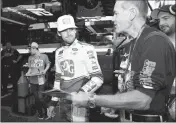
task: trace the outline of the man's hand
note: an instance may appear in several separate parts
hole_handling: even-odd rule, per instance
[[[45,70],[40,73],[45,75],[46,73],[46,71]]]
[[[27,76],[31,75],[30,74],[30,72],[28,72],[24,75]]]
[[[111,112],[111,108],[101,107],[101,114],[102,114],[106,113]]]
[[[79,91],[81,92],[77,93],[73,93],[71,94],[71,98],[73,105],[77,106],[78,107],[86,107],[88,102],[89,96],[90,95],[84,92]]]
[[[117,118],[118,116],[118,114],[115,114],[115,112],[116,110],[111,108],[101,107],[101,114],[103,114],[108,117],[111,118]]]
[[[47,114],[48,118],[51,118],[55,116],[54,107],[55,106],[49,106],[49,108],[47,108]]]

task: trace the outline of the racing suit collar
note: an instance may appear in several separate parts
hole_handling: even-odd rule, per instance
[[[76,38],[75,41],[70,45],[73,45],[77,43],[78,41]]]
[[[66,47],[71,47],[75,45],[76,43],[77,45],[78,40],[76,38],[74,42],[73,40],[73,43],[69,45],[66,45]]]

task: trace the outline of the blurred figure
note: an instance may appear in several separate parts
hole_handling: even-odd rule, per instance
[[[176,34],[175,29],[176,23],[175,25],[176,8],[176,4],[174,5],[167,5],[161,7],[161,9],[160,7],[158,12],[159,26],[160,30],[164,32],[170,39],[174,46],[175,48],[175,32]]]
[[[44,100],[44,96],[39,92],[44,91],[45,87],[45,76],[50,66],[50,62],[47,55],[43,54],[40,53],[38,48],[38,44],[36,42],[32,42],[31,45],[30,50],[31,56],[29,56],[28,60],[28,64],[29,68],[27,74],[26,72],[26,76],[29,76],[29,80],[31,87],[31,91],[34,95],[35,99],[35,104],[38,114],[38,118],[41,119],[45,119],[43,118],[47,117],[47,106]]]
[[[157,10],[155,11],[158,11],[159,26],[160,30],[164,32],[169,38],[172,43],[173,43],[173,44],[175,48],[175,43],[176,41],[175,36],[176,32],[175,28],[176,24],[175,24],[176,8],[176,4],[172,5],[167,5],[163,6]],[[175,97],[176,91],[175,93],[176,89],[175,87],[176,81],[176,77],[174,80],[173,86],[172,84],[170,99],[169,102],[168,106],[169,105],[168,109],[171,117],[174,120],[176,120],[176,114],[175,110],[176,100],[176,95]]]
[[[1,73],[2,81],[2,87],[3,85],[2,92],[3,92],[2,95],[6,94],[8,92],[7,89],[8,84],[11,83],[13,84],[13,88],[16,93],[17,89],[17,81],[19,77],[20,73],[17,68],[18,68],[18,64],[16,63],[20,63],[19,62],[22,57],[16,49],[12,48],[12,46],[10,42],[7,42],[4,49],[1,52],[1,56],[2,68],[2,72],[1,70],[2,74]]]

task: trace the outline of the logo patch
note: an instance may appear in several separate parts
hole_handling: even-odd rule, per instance
[[[78,49],[76,48],[72,48],[73,51],[78,51]]]
[[[156,62],[149,61],[148,59],[144,61],[144,65],[142,71],[140,73],[140,83],[143,87],[148,88],[152,88],[150,89],[154,88],[154,82],[153,84],[151,76],[153,72],[154,71],[156,66]]]
[[[98,70],[98,66],[93,66],[92,69],[94,70]]]
[[[59,51],[59,55],[60,55],[64,52],[63,51],[64,50]]]
[[[71,24],[71,22],[70,18],[65,18],[62,20],[63,24]]]
[[[87,52],[89,59],[95,59],[95,58],[94,54],[92,50],[91,50]]]
[[[156,62],[149,61],[148,59],[144,61],[144,65],[142,71],[141,70],[141,75],[145,75],[151,77],[152,74],[155,69],[156,65]]]
[[[93,51],[91,50],[86,52],[88,53],[86,54],[93,54]]]
[[[31,61],[31,67],[36,67],[34,68],[42,67],[44,63],[43,64],[43,60],[39,59],[35,59]]]
[[[74,62],[71,60],[64,60],[66,61],[62,61],[60,64],[61,71],[63,72],[64,76],[69,77],[73,77],[75,73],[75,71]]]

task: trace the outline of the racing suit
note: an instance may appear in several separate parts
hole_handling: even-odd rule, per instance
[[[86,43],[78,42],[80,41],[76,40],[69,46],[65,46],[58,49],[55,54],[55,59],[56,73],[55,77],[54,88],[63,90],[71,93],[72,92],[76,92],[83,91],[87,93],[92,93],[96,91],[102,84],[103,82],[103,78],[100,66],[99,65],[97,58],[97,54],[93,46]],[[72,121],[88,121],[88,111],[90,111],[86,108],[79,108],[74,106],[73,108],[72,103],[65,99],[62,107],[65,107],[65,111],[67,120]],[[52,101],[58,101],[58,98],[54,97],[52,97]],[[62,98],[61,101],[62,103]]]

